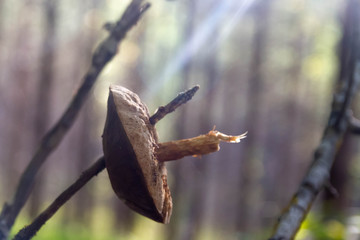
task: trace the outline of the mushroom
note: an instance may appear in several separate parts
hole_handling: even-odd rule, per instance
[[[208,154],[219,150],[219,145],[220,141],[231,142],[238,142],[245,137],[246,133],[238,136],[229,136],[213,130],[206,134],[194,138],[162,143],[158,143],[158,136],[154,125],[157,121],[150,121],[149,111],[145,104],[141,102],[140,98],[134,93],[124,87],[116,86],[110,86],[107,116],[103,136],[103,148],[106,166],[108,172],[112,187],[117,196],[125,202],[130,208],[143,215],[158,222],[165,223],[169,222],[172,210],[172,200],[169,188],[167,182],[167,172],[164,162],[179,159],[185,156]]]

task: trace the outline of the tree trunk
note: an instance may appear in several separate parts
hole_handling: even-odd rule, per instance
[[[174,180],[171,186],[171,190],[174,202],[172,217],[167,233],[167,240],[182,239],[187,239],[187,230],[183,228],[190,224],[190,214],[189,203],[190,199],[187,197],[189,190],[187,187],[190,183],[188,181],[184,181],[184,175],[188,176],[190,181],[193,176],[193,173],[189,171],[187,162],[181,162],[175,163],[175,165],[172,169],[170,164],[167,166],[170,166],[172,174]],[[184,2],[187,11],[187,18],[184,27],[182,44],[185,45],[190,41],[194,31],[195,14],[197,7],[195,0],[188,0]],[[185,133],[189,131],[186,127],[190,117],[188,109],[186,106],[179,109],[180,114],[176,125],[176,139],[183,139],[189,136]],[[193,61],[189,58],[187,62],[186,61],[181,72],[181,79],[183,79],[179,87],[181,92],[182,91],[189,88]],[[186,224],[183,224],[182,221],[186,221]]]
[[[241,181],[240,183],[242,195],[240,202],[241,209],[238,213],[238,230],[249,230],[259,228],[259,219],[256,217],[260,215],[260,202],[261,196],[260,183],[261,177],[257,168],[262,167],[263,163],[263,153],[261,148],[261,144],[264,140],[264,130],[263,103],[262,98],[265,93],[264,86],[264,65],[266,53],[267,40],[269,27],[269,15],[271,0],[254,4],[253,14],[255,25],[255,31],[253,37],[252,56],[250,66],[250,73],[248,95],[247,103],[248,109],[245,120],[245,127],[248,131],[249,135],[246,141],[247,146],[243,158],[242,164],[240,170]]]
[[[45,14],[44,21],[44,34],[41,52],[40,67],[40,77],[37,88],[38,92],[37,95],[34,122],[34,134],[33,132],[34,143],[37,143],[45,133],[49,124],[50,114],[51,110],[50,106],[51,102],[53,79],[54,64],[55,58],[56,32],[57,24],[56,26],[57,10],[56,0],[46,0],[44,3],[44,10]],[[36,182],[30,201],[29,215],[34,218],[38,213],[43,199],[45,184],[45,179],[46,167],[45,165],[38,175]]]

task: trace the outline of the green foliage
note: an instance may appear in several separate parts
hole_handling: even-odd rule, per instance
[[[108,220],[104,214],[97,214],[95,215],[103,217],[98,219],[97,225],[103,229],[91,227],[89,223],[79,222],[73,219],[69,221],[65,221],[62,210],[57,214],[41,228],[37,235],[31,239],[36,240],[45,240],[49,239],[54,240],[70,240],[74,239],[81,240],[100,240],[115,239],[115,233],[111,230],[111,226]],[[33,221],[27,217],[19,217],[14,227],[11,235],[13,236],[22,228],[26,225]],[[108,227],[104,227],[106,223]]]
[[[62,210],[50,220],[38,233],[32,240],[74,240],[72,239],[81,240],[108,240],[112,239],[121,240],[138,240],[142,239],[153,240],[162,240],[164,226],[139,215],[136,220],[134,226],[126,232],[122,232],[114,230],[114,226],[116,226],[114,215],[110,208],[100,207],[96,207],[93,211],[90,221],[77,221],[73,219],[67,222],[64,218]],[[22,217],[18,219],[12,233],[12,237],[23,227],[31,222],[31,219]]]
[[[216,229],[209,227],[203,227],[202,229],[198,231],[198,233],[195,238],[195,239],[200,240],[219,240],[217,239],[228,240],[238,239],[245,240],[255,240],[266,239],[269,235],[269,231],[262,229],[258,229],[257,231],[251,232],[245,232],[226,230],[222,230]]]
[[[317,214],[310,213],[303,223],[295,239],[298,240],[306,239],[327,240],[338,240],[345,239],[345,228],[344,224],[338,221],[334,220],[322,221],[321,216]]]

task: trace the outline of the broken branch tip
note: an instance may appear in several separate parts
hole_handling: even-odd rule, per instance
[[[211,130],[208,134],[214,136],[220,140],[223,141],[231,143],[238,143],[243,139],[247,137],[247,133],[249,132],[246,132],[240,135],[235,136],[229,135],[227,135],[215,130]]]

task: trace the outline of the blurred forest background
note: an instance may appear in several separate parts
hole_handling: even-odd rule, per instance
[[[208,132],[213,128],[228,134],[238,134],[248,131],[248,138],[238,144],[223,144],[220,152],[198,158],[186,158],[181,161],[167,163],[169,179],[174,205],[173,216],[169,225],[161,225],[132,212],[112,192],[106,170],[91,181],[45,225],[34,239],[158,239],[162,240],[215,239],[264,239],[268,237],[275,222],[295,191],[310,163],[313,151],[318,144],[329,113],[334,84],[336,80],[338,67],[338,45],[342,32],[342,23],[346,1],[336,0],[321,1],[317,0],[178,0],[172,1],[154,0],[150,9],[121,44],[118,54],[102,73],[76,123],[59,147],[42,168],[30,199],[17,222],[14,232],[27,223],[43,209],[102,153],[101,136],[105,120],[107,95],[109,84],[122,85],[137,93],[153,113],[158,106],[168,103],[179,92],[198,84],[202,87],[194,99],[157,124],[161,141],[191,137]],[[102,28],[104,23],[118,18],[130,1],[120,0],[88,0],[78,1],[28,0],[22,1],[0,0],[0,205],[12,196],[20,176],[36,149],[42,136],[61,115],[79,85],[89,63],[92,51],[96,45],[107,33]],[[358,140],[353,137],[346,137],[332,174],[332,182],[340,194],[337,199],[326,193],[321,195],[299,233],[297,239],[349,239],[360,234],[360,152],[354,147]]]

